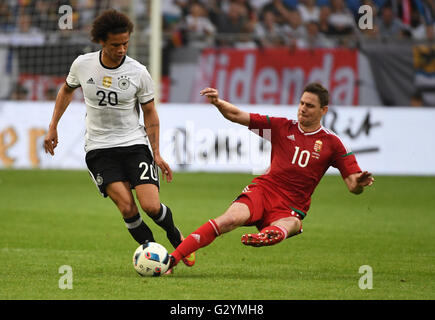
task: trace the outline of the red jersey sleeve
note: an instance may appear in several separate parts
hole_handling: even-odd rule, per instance
[[[278,133],[284,124],[288,122],[287,118],[271,117],[266,115],[262,115],[254,113],[250,113],[250,119],[249,130],[270,141],[273,133]]]
[[[336,136],[335,142],[336,140],[336,145],[334,157],[333,161],[332,166],[338,169],[343,179],[354,173],[362,172],[356,160],[356,158],[352,151],[344,145],[342,141]]]

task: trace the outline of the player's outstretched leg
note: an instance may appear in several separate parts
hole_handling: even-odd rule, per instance
[[[180,260],[186,257],[193,252],[212,243],[219,235],[229,232],[240,226],[244,225],[250,216],[249,208],[246,204],[234,202],[227,210],[224,214],[215,219],[211,219],[188,236],[176,249],[170,256],[171,258],[171,266],[175,266]]]
[[[272,224],[262,229],[259,233],[255,234],[246,234],[242,236],[241,241],[244,245],[254,246],[255,247],[268,246],[276,244],[288,238],[302,233],[302,223],[298,218],[294,217],[288,217],[272,222]]]
[[[269,226],[262,229],[259,233],[253,234],[244,234],[241,238],[241,242],[246,245],[257,247],[264,246],[269,246],[274,245],[286,239],[287,235],[287,230],[279,226]]]
[[[220,235],[219,228],[215,221],[211,219],[196,230],[192,233],[177,247],[175,251],[171,253],[171,267],[175,266],[181,259],[185,263],[184,259],[194,252],[201,248],[210,244],[216,237]]]

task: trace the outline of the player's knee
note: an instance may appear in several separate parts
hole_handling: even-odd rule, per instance
[[[160,211],[160,203],[141,203],[141,206],[143,210],[148,216],[152,217],[158,215]]]
[[[215,220],[221,232],[221,233],[225,233],[231,231],[235,229],[241,225],[240,220],[237,216],[233,215],[223,215]]]
[[[132,217],[138,213],[138,209],[134,202],[125,201],[117,204],[119,209],[121,213],[124,218],[128,218]]]

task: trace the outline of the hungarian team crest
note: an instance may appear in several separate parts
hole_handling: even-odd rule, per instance
[[[322,150],[322,146],[323,144],[321,140],[317,140],[314,145],[314,151],[319,152]]]
[[[317,140],[316,142],[315,140],[314,148],[314,152],[312,152],[312,158],[319,159],[320,157],[320,151],[322,150],[322,146],[323,144],[321,140]]]

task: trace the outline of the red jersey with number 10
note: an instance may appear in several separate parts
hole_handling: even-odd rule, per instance
[[[264,138],[271,141],[272,146],[271,155],[271,163],[267,173],[255,178],[253,182],[261,185],[266,188],[271,188],[279,192],[290,208],[305,217],[310,206],[312,193],[329,167],[333,166],[339,170],[343,179],[353,173],[362,172],[353,153],[346,147],[338,136],[329,130],[323,127],[314,132],[305,133],[300,127],[298,121],[284,118],[271,117],[251,113],[249,129]]]

